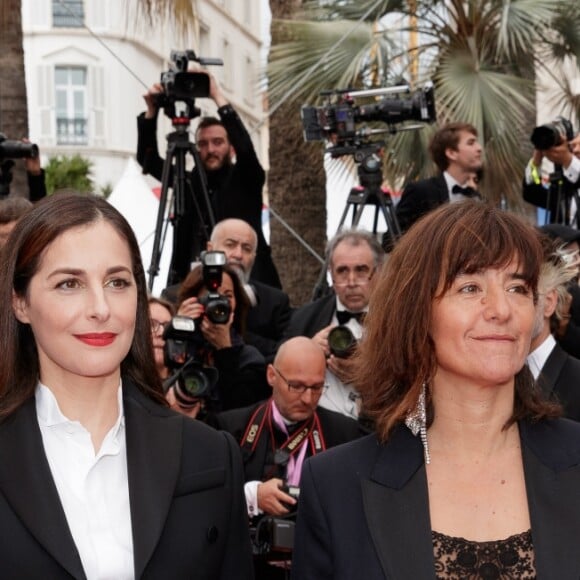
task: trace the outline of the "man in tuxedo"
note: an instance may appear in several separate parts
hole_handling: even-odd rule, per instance
[[[329,334],[338,326],[348,328],[356,340],[360,339],[362,332],[362,319],[367,310],[372,278],[383,260],[384,252],[381,246],[373,235],[361,230],[343,230],[329,241],[326,252],[332,284],[332,290],[329,294],[294,311],[289,325],[285,333],[285,337],[304,336],[311,337],[323,350],[327,357],[326,383],[328,387],[320,399],[320,406],[343,414],[355,419],[359,416],[359,395],[353,386],[349,384],[348,377],[351,365],[348,357],[338,356],[329,343]]]
[[[478,140],[478,134],[475,127],[466,123],[449,123],[438,130],[432,138],[429,148],[432,159],[440,171],[439,175],[430,178],[408,183],[396,208],[396,214],[402,232],[406,231],[412,224],[425,214],[445,203],[458,201],[470,197],[480,197],[479,194],[469,182],[482,168],[482,148]]]
[[[251,225],[240,219],[230,218],[217,223],[212,231],[210,240],[207,244],[207,250],[221,251],[226,254],[227,262],[236,269],[244,286],[252,305],[248,312],[247,327],[245,338],[247,343],[257,348],[269,363],[274,357],[276,350],[290,319],[291,311],[288,295],[281,290],[253,279],[251,275],[255,260],[258,243],[258,237]]]
[[[281,345],[272,364],[267,367],[267,379],[272,388],[272,397],[263,403],[242,409],[231,410],[217,415],[216,426],[231,433],[240,443],[244,462],[246,502],[249,516],[255,518],[265,514],[275,516],[287,516],[295,509],[302,466],[305,458],[324,452],[327,448],[356,439],[364,434],[356,422],[339,414],[317,407],[324,388],[326,363],[323,351],[313,340],[305,337],[294,337]],[[284,574],[260,558],[255,561],[256,578],[285,578]]]
[[[565,417],[580,421],[580,360],[568,354],[556,341],[553,335],[563,315],[567,293],[567,285],[577,277],[578,272],[577,265],[568,259],[565,253],[552,240],[544,239],[545,258],[541,269],[539,283],[539,296],[536,307],[536,318],[530,352],[527,359],[528,365],[543,391],[548,395],[562,403]]]
[[[534,149],[533,155],[526,167],[523,184],[523,196],[524,200],[538,207],[549,210],[549,223],[571,225],[578,228],[578,209],[572,201],[580,184],[580,133],[569,141],[562,135],[559,143],[548,149],[544,150]],[[544,185],[541,174],[541,168],[544,157],[560,169],[551,174],[552,179],[551,183]]]

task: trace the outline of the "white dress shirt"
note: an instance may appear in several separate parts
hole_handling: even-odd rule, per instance
[[[550,334],[536,349],[527,356],[527,363],[535,380],[537,380],[541,371],[552,351],[556,345],[556,341],[552,335]]]
[[[118,390],[119,415],[115,424],[106,435],[99,451],[95,454],[90,433],[77,421],[72,421],[63,415],[51,390],[40,382],[36,390],[36,410],[45,451],[71,533],[78,551],[88,580],[128,580],[134,578],[133,550],[128,481],[124,417],[121,384]]]

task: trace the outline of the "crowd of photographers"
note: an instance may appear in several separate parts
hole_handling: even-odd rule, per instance
[[[368,433],[374,426],[366,419],[356,387],[350,380],[350,356],[362,334],[373,280],[386,255],[375,235],[358,229],[340,231],[328,244],[326,260],[331,287],[324,297],[292,309],[275,267],[261,228],[262,189],[266,177],[245,126],[211,74],[206,96],[214,100],[219,118],[201,118],[195,133],[200,165],[187,175],[183,212],[176,224],[171,274],[162,298],[150,297],[149,306],[155,361],[170,406],[185,415],[231,433],[239,443],[244,463],[246,500],[255,557],[256,578],[287,578],[292,547],[291,517],[298,501],[301,468],[306,458]],[[567,386],[580,377],[580,303],[578,280],[578,187],[580,183],[580,138],[569,121],[560,117],[553,122],[536,128],[532,137],[534,152],[523,175],[522,198],[545,211],[543,234],[550,236],[546,258],[561,275],[545,278],[546,294],[553,290],[555,299],[538,312],[538,329],[529,362],[540,373],[555,352],[566,366],[566,386],[548,386],[564,401],[569,417],[580,420],[580,397]],[[430,154],[439,171],[437,176],[407,184],[396,208],[397,222],[402,234],[424,215],[442,204],[482,197],[477,190],[483,167],[483,152],[475,127],[465,123],[449,123],[438,130],[430,143]],[[136,155],[144,170],[161,180],[165,171],[173,184],[172,170],[157,150],[156,124],[160,108],[167,107],[166,84],[155,84],[145,96],[147,111],[138,117],[139,139]],[[26,158],[31,201],[46,195],[37,149],[24,142],[23,149],[4,138],[0,139],[0,159]],[[21,197],[13,196],[0,200],[0,239],[3,243],[20,215],[31,205]],[[545,162],[553,164],[546,179]],[[560,255],[559,267],[551,258]]]

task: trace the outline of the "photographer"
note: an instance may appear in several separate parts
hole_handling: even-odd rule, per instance
[[[193,268],[180,287],[178,315],[194,319],[199,325],[203,345],[198,351],[198,355],[204,365],[216,368],[219,374],[218,380],[209,398],[204,402],[211,412],[236,408],[251,404],[265,399],[271,394],[265,378],[265,360],[258,350],[244,343],[243,337],[248,306],[248,302],[239,278],[230,266],[223,265],[221,284],[218,289],[220,296],[228,299],[231,313],[224,323],[211,321],[202,302],[209,290],[203,274],[203,267],[198,264]]]
[[[576,196],[580,180],[580,135],[575,135],[571,122],[560,117],[552,123],[535,128],[531,139],[535,147],[532,157],[526,167],[523,185],[523,199],[529,203],[549,211],[549,223],[557,223],[579,227],[577,208],[573,207],[572,200]],[[545,158],[554,165],[548,184],[544,185],[541,173],[542,163]]]
[[[195,137],[201,163],[207,180],[209,199],[216,222],[228,218],[238,218],[250,223],[258,235],[258,249],[253,275],[257,280],[278,287],[281,283],[261,228],[262,206],[262,191],[265,180],[265,173],[257,157],[251,138],[234,108],[227,101],[214,77],[203,70],[209,77],[209,97],[217,104],[219,118],[205,117],[200,120]],[[198,216],[192,196],[198,199],[199,207],[204,208],[199,168],[194,168],[193,172],[188,174],[191,187],[191,197],[188,191],[184,198],[185,212],[176,224],[175,241],[168,285],[182,281],[190,270],[190,266],[205,248],[212,226],[207,215]],[[144,96],[148,110],[138,116],[138,134],[137,159],[144,171],[161,181],[164,162],[158,151],[156,135],[157,116],[159,112],[158,97],[164,90],[162,84],[154,84]]]
[[[311,339],[304,337],[296,337],[282,344],[277,353],[273,363],[267,367],[267,379],[272,388],[272,398],[261,404],[220,414],[216,418],[218,427],[231,433],[241,444],[244,462],[246,501],[250,518],[265,515],[278,516],[287,516],[295,509],[303,460],[333,446],[356,439],[363,434],[356,422],[337,413],[317,407],[325,386],[326,361],[323,350]],[[259,546],[254,546],[258,556],[255,561],[257,579],[285,578],[284,571],[268,564],[268,554],[263,554]]]

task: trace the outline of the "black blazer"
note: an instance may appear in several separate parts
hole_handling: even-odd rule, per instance
[[[322,297],[297,309],[293,312],[292,316],[284,334],[284,338],[287,339],[297,336],[305,336],[311,338],[318,332],[330,324],[334,315],[336,308],[336,294],[332,291],[327,295]]]
[[[403,192],[400,200],[396,207],[396,215],[402,232],[404,232],[416,221],[421,217],[430,211],[449,201],[449,192],[443,173],[438,176],[408,183]]]
[[[243,487],[242,465],[237,447],[232,438],[156,404],[147,398],[134,386],[125,381],[123,388],[130,504],[131,508],[135,579],[197,578],[212,579],[253,578],[252,564]],[[4,580],[41,579],[84,579],[85,575],[77,549],[73,541],[44,450],[33,397],[0,425],[0,555],[0,577]]]
[[[548,396],[555,397],[563,406],[565,416],[576,421],[580,421],[580,360],[569,355],[557,343],[545,363],[538,378],[538,382],[544,391]]]
[[[327,449],[334,446],[354,440],[366,434],[355,420],[338,413],[319,407],[317,412]],[[247,426],[254,412],[259,405],[253,406],[221,413],[216,416],[216,427],[228,431],[239,443],[244,435]],[[263,430],[255,451],[252,455],[244,455],[244,468],[246,481],[262,480],[268,452],[270,451],[271,442],[269,433]],[[309,449],[307,457],[311,454]]]
[[[302,471],[301,489],[291,578],[297,580],[315,580],[363,578],[367,580],[435,580],[435,572],[426,475],[421,442],[405,427],[399,427],[384,446],[373,435],[336,448],[306,461]],[[538,580],[577,580],[580,576],[580,551],[577,546],[580,535],[580,424],[563,419],[532,424],[521,421],[519,426],[537,575]]]

